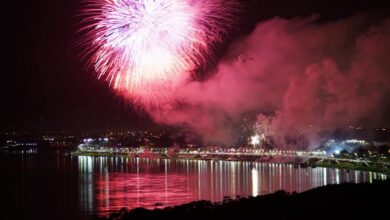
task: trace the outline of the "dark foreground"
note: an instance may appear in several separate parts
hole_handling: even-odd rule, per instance
[[[136,220],[136,219],[149,220],[181,220],[228,219],[317,219],[359,219],[363,218],[370,219],[381,219],[388,214],[390,195],[390,181],[374,182],[374,183],[330,185],[318,188],[299,194],[293,193],[291,194],[281,191],[269,195],[245,198],[238,198],[234,200],[227,198],[222,203],[212,203],[208,201],[199,201],[186,204],[179,206],[162,209],[149,210],[141,208],[134,209],[129,211],[124,208],[117,213],[112,213],[109,219]]]

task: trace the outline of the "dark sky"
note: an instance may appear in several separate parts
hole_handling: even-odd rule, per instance
[[[127,106],[102,83],[95,80],[92,74],[86,71],[77,57],[78,49],[73,46],[77,39],[75,35],[76,23],[75,15],[81,0],[42,0],[26,1],[5,0],[1,1],[2,41],[1,48],[2,56],[0,88],[1,105],[0,130],[20,129],[25,130],[72,129],[140,127],[151,124],[145,115]],[[286,17],[308,16],[314,14],[320,15],[322,21],[335,20],[358,13],[389,8],[390,1],[355,1],[351,0],[327,1],[321,1],[297,0],[293,1],[269,0],[247,0],[243,3],[242,26],[236,36],[247,33],[252,29],[257,22],[277,16]]]

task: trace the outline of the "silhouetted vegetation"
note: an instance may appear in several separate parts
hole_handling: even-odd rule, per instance
[[[390,197],[390,180],[381,182],[354,184],[347,183],[339,185],[330,185],[318,188],[301,193],[288,193],[284,191],[280,191],[267,195],[247,198],[239,197],[232,199],[225,197],[223,201],[219,203],[213,203],[209,201],[198,201],[178,206],[159,209],[150,210],[139,208],[129,211],[123,208],[118,212],[113,214],[107,219],[134,220],[190,220],[221,219],[308,219],[352,219],[356,218],[361,219],[364,215],[368,219],[377,219],[386,214],[388,205],[387,201]]]

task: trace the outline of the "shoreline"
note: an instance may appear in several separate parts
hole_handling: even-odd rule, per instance
[[[76,151],[69,154],[75,156],[110,157],[126,157],[130,158],[151,159],[161,159],[184,160],[189,160],[212,161],[225,161],[248,162],[271,163],[275,163],[285,165],[292,165],[296,168],[310,168],[308,167],[314,168],[318,167],[327,168],[342,169],[350,171],[360,171],[373,172],[385,175],[390,177],[390,167],[383,164],[377,164],[365,165],[365,163],[355,163],[342,161],[342,162],[323,161],[321,162],[315,161],[297,162],[292,159],[283,158],[283,160],[279,160],[272,157],[260,157],[256,156],[250,157],[233,157],[225,155],[222,155],[218,157],[203,157],[199,155],[190,156],[178,155],[170,156],[166,155],[162,155],[150,154],[146,155],[130,153],[118,153],[84,152],[80,152]]]

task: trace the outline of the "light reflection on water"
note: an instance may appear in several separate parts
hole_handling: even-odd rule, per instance
[[[100,157],[78,156],[79,178],[79,199],[81,208],[84,212],[106,215],[113,211],[118,211],[121,207],[134,208],[138,207],[155,208],[156,203],[160,203],[160,207],[177,205],[197,200],[222,201],[225,196],[253,196],[266,194],[281,190],[301,192],[310,189],[329,184],[337,184],[345,182],[371,182],[376,179],[386,179],[385,175],[370,172],[358,171],[350,171],[326,168],[295,168],[291,165],[273,164],[253,162],[219,161],[184,160],[154,159],[125,158],[115,157]]]

